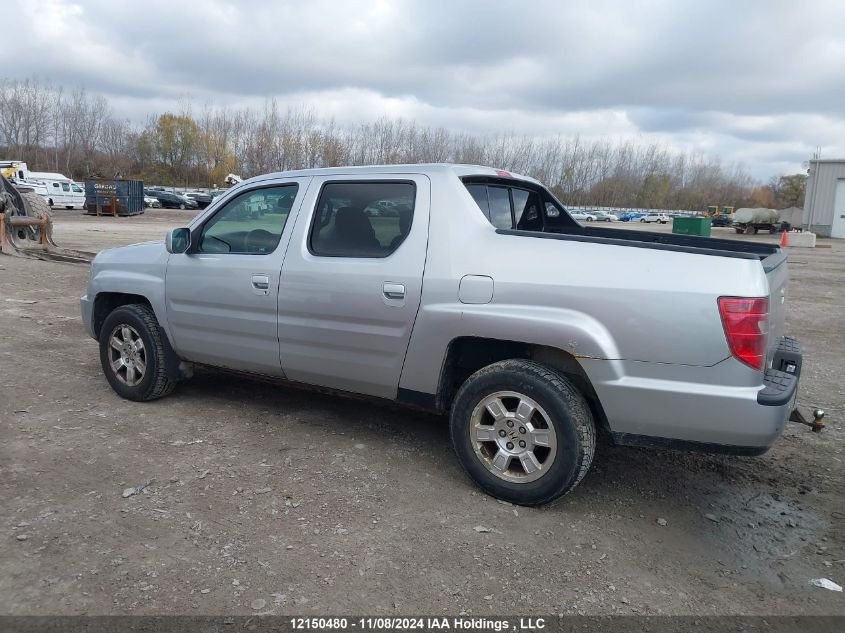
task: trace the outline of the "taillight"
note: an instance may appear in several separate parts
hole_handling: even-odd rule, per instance
[[[732,355],[742,362],[755,369],[762,370],[766,359],[766,346],[768,330],[768,318],[769,306],[767,298],[754,298],[720,297],[718,301],[723,326]]]

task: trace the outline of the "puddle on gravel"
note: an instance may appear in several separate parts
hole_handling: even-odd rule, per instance
[[[709,536],[718,542],[718,549],[729,551],[732,556],[731,566],[737,565],[763,580],[782,586],[802,585],[806,583],[805,575],[812,572],[801,553],[816,552],[827,525],[801,500],[792,499],[783,494],[752,492],[747,495],[731,494],[729,498],[712,500],[708,511],[718,517],[717,529]]]

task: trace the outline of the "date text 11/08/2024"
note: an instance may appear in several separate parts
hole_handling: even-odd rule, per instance
[[[352,619],[340,617],[296,617],[290,619],[291,627],[295,630],[349,630],[354,629],[376,631],[436,630],[491,631],[498,633],[505,631],[530,630],[541,630],[545,628],[545,618],[518,617],[515,621],[474,617],[402,617],[398,618],[370,617],[363,617]]]

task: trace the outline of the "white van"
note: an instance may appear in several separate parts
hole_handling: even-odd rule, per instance
[[[63,207],[69,209],[85,209],[85,194],[82,186],[61,174],[45,172],[29,172],[29,180],[37,181],[42,183],[46,186],[47,192],[46,196],[50,207]]]

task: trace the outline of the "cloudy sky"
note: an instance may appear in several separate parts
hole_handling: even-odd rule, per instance
[[[560,134],[651,141],[740,163],[757,178],[798,171],[819,145],[825,158],[845,157],[845,2],[838,0],[684,0],[590,1],[325,0],[29,0],[3,3],[0,57],[5,60],[0,76],[23,78],[34,75],[69,87],[79,85],[108,97],[117,115],[142,121],[147,113],[178,107],[179,100],[259,107],[271,95],[283,103],[312,105],[321,114],[347,123],[390,115],[477,133],[511,130],[532,135]]]

